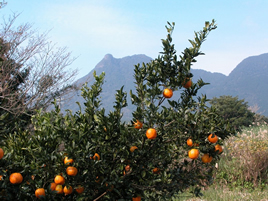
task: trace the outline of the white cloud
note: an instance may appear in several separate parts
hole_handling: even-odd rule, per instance
[[[149,38],[148,33],[143,32],[136,24],[132,16],[125,16],[121,11],[114,8],[107,7],[87,2],[87,3],[74,4],[54,5],[47,10],[45,15],[50,17],[46,18],[53,24],[54,30],[56,32],[61,36],[63,31],[65,34],[65,40],[72,43],[71,38],[75,38],[75,43],[79,42],[82,44],[86,44],[96,48],[110,48],[119,49],[122,51],[126,49],[131,49],[134,51],[140,48],[138,47],[144,43],[143,38]]]
[[[40,11],[39,24],[45,24],[49,28],[54,27],[50,35],[53,41],[58,42],[60,46],[68,46],[75,56],[80,55],[78,59],[74,64],[84,71],[82,74],[88,73],[103,57],[106,53],[111,53],[114,57],[119,58],[135,54],[145,54],[153,58],[157,56],[162,49],[161,38],[165,38],[166,34],[164,26],[166,21],[162,19],[168,16],[163,16],[155,15],[145,10],[137,10],[132,11],[131,8],[120,7],[111,3],[109,5],[102,1],[69,1],[59,4],[59,0],[48,3],[43,3],[44,7],[38,11]],[[250,26],[257,26],[255,20],[249,17],[243,21],[241,20],[240,27],[232,24],[227,24],[222,20],[218,30],[210,35],[201,50],[205,52],[206,56],[201,56],[194,68],[199,68],[214,72],[221,72],[228,75],[238,63],[248,56],[265,52],[267,41],[261,41],[257,43],[251,38],[244,32],[244,28]],[[187,40],[193,38],[193,32],[198,31],[199,27],[195,30],[198,23],[194,19],[192,24],[177,21],[173,35],[173,40],[179,55],[185,47],[190,45]],[[252,27],[250,37],[256,34],[257,30]],[[179,17],[174,13],[174,20]],[[266,34],[265,29],[260,33]],[[264,38],[258,31],[260,38]]]
[[[58,42],[60,46],[68,46],[75,56],[80,55],[73,65],[79,66],[80,72],[79,78],[80,77],[94,68],[97,63],[102,59],[105,54],[110,53],[116,58],[119,58],[135,54],[145,54],[152,57],[156,57],[161,49],[161,43],[159,33],[140,26],[138,17],[134,16],[130,14],[126,15],[126,11],[96,3],[92,3],[93,1],[81,3],[51,4],[47,4],[46,9],[43,10],[43,16],[49,26],[54,28],[51,32],[52,40]]]

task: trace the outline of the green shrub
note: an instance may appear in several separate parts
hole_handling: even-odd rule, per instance
[[[237,129],[239,129],[244,126],[249,126],[254,120],[254,114],[249,108],[248,104],[244,99],[240,100],[239,101],[238,97],[234,97],[227,95],[229,96],[225,96],[215,97],[210,100],[210,104],[214,107],[216,107],[220,115],[221,114],[222,115],[224,119],[228,120],[232,126],[233,126]]]
[[[4,143],[6,155],[0,162],[0,173],[4,176],[0,183],[0,188],[2,192],[1,199],[12,200],[35,200],[35,189],[43,187],[47,193],[43,200],[128,200],[140,195],[145,200],[170,200],[173,195],[191,187],[195,195],[200,195],[200,186],[211,180],[212,173],[211,169],[219,159],[219,153],[215,151],[215,144],[210,143],[207,138],[212,133],[219,137],[221,143],[232,134],[234,134],[234,130],[216,113],[214,108],[208,108],[206,96],[196,97],[198,90],[206,84],[201,79],[185,90],[183,84],[184,80],[192,76],[190,72],[191,63],[195,61],[195,57],[202,54],[199,50],[208,33],[217,27],[214,22],[206,22],[205,27],[199,32],[195,33],[195,40],[190,40],[192,47],[186,48],[179,60],[173,46],[171,35],[175,25],[169,23],[167,27],[168,34],[167,39],[162,40],[163,51],[159,57],[149,63],[135,66],[136,92],[131,93],[132,103],[136,106],[131,123],[125,123],[121,121],[123,108],[127,106],[126,95],[122,87],[115,95],[114,109],[107,114],[101,106],[100,94],[104,80],[104,73],[95,76],[95,82],[90,88],[85,84],[82,90],[82,95],[85,100],[85,112],[80,111],[73,113],[69,110],[64,117],[55,102],[55,110],[48,112],[39,111],[32,119],[33,130],[19,131],[8,136]],[[62,175],[65,179],[65,186],[71,186],[75,189],[81,184],[85,189],[81,195],[75,192],[69,195],[57,194],[49,188],[56,175]],[[187,152],[194,147],[187,146],[186,142],[188,138],[199,144],[196,148],[200,151],[200,156],[193,160],[188,157]],[[77,168],[78,172],[75,176],[66,175],[66,166],[63,161],[66,156],[74,160],[73,166]],[[170,88],[175,92],[181,94],[180,100],[167,100],[163,95],[164,88]],[[21,184],[14,185],[9,182],[9,175],[14,172],[20,172],[24,178]],[[200,158],[204,153],[209,153],[213,158],[211,163],[203,164]],[[150,128],[154,128],[157,132],[156,139],[147,139],[146,132]],[[138,120],[143,123],[143,128],[136,129],[132,124]],[[99,154],[100,160],[93,159],[95,152]],[[137,146],[137,150],[129,151],[131,146]],[[153,173],[153,168],[159,168],[159,172]],[[163,105],[164,101],[168,103],[169,107]]]

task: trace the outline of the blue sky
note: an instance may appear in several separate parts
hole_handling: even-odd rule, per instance
[[[136,54],[145,54],[153,58],[157,57],[162,48],[161,39],[166,37],[166,31],[165,26],[167,21],[176,23],[175,29],[173,33],[173,41],[179,54],[186,47],[190,46],[188,39],[194,38],[194,31],[198,31],[202,29],[205,21],[217,20],[218,28],[210,34],[201,49],[206,55],[199,57],[193,68],[206,70],[212,72],[218,72],[228,75],[244,58],[268,52],[268,28],[267,24],[268,16],[268,1],[264,0],[226,0],[222,1],[204,0],[146,0],[42,0],[7,0],[8,5],[5,8],[0,10],[1,16],[7,16],[13,12],[21,13],[17,21],[18,24],[28,22],[41,32],[51,30],[49,34],[50,40],[57,43],[60,46],[67,46],[74,56],[78,56],[70,68],[78,68],[79,72],[77,79],[89,73],[106,54],[111,54],[116,58],[120,58]]]

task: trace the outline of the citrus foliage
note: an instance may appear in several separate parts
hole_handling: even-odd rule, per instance
[[[149,63],[135,66],[136,93],[130,92],[132,103],[137,106],[131,123],[122,122],[122,109],[127,106],[126,95],[122,88],[118,90],[115,96],[114,109],[107,114],[101,104],[100,94],[104,80],[104,73],[98,76],[94,73],[95,83],[89,88],[86,84],[82,89],[82,95],[85,100],[85,112],[80,110],[74,114],[69,110],[64,116],[55,102],[55,111],[47,112],[39,111],[32,119],[33,131],[29,130],[18,131],[6,137],[4,149],[6,154],[0,161],[0,174],[4,176],[0,183],[1,192],[0,197],[9,200],[28,200],[32,199],[57,200],[125,200],[137,199],[170,200],[171,196],[191,186],[196,187],[211,179],[211,169],[219,157],[220,152],[215,149],[216,143],[207,141],[210,134],[217,135],[219,144],[233,132],[222,118],[216,113],[214,108],[210,108],[206,105],[207,97],[196,97],[197,91],[206,84],[201,79],[185,88],[183,82],[193,76],[190,72],[191,66],[197,56],[201,55],[200,48],[210,31],[216,28],[215,22],[206,22],[205,27],[199,32],[195,33],[195,39],[190,41],[193,47],[187,48],[178,59],[171,36],[175,24],[168,23],[167,29],[168,33],[167,39],[162,40],[163,52],[156,59]],[[172,93],[180,93],[182,97],[178,100],[166,99],[163,95],[164,88],[172,89]],[[9,181],[9,176],[14,172],[20,172],[23,177],[22,183],[13,185]],[[188,158],[188,151],[193,148],[186,143],[189,138],[193,141],[192,145],[200,155],[194,159]],[[205,154],[209,155],[205,165],[200,158]],[[35,197],[35,190],[45,188],[45,197],[43,190]],[[195,189],[194,194],[199,195],[199,188]],[[73,160],[66,162],[66,157]]]

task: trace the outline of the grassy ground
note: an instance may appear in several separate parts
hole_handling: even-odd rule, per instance
[[[202,191],[204,195],[200,198],[193,198],[191,194],[190,193],[186,193],[182,194],[179,198],[175,198],[171,201],[268,201],[268,188],[262,190],[258,189],[253,190],[245,190],[247,189],[241,190],[237,189],[231,190],[225,187],[218,187],[214,185],[212,186],[206,190]]]

